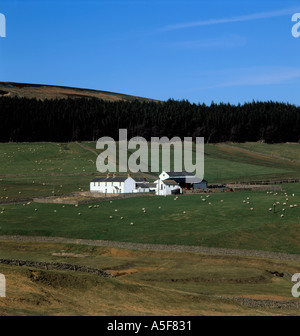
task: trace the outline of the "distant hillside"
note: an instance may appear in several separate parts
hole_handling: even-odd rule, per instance
[[[7,96],[23,98],[35,98],[39,100],[52,99],[60,99],[69,98],[73,99],[78,98],[97,98],[102,99],[108,101],[127,101],[138,100],[142,102],[152,101],[158,101],[152,99],[123,94],[115,93],[111,92],[77,88],[61,86],[44,85],[32,84],[20,83],[4,82],[0,82],[0,96]]]

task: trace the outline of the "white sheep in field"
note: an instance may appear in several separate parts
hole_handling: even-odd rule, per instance
[[[134,225],[134,223],[132,222],[130,222],[130,225]]]
[[[251,211],[255,210],[253,209],[255,208],[250,208]]]
[[[123,217],[119,218],[122,220],[125,218]]]
[[[269,211],[272,211],[274,209],[270,208],[269,207]]]

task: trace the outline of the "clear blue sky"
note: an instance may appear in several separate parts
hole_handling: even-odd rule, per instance
[[[287,102],[300,105],[300,38],[294,38],[291,33],[293,23],[291,19],[293,13],[300,12],[300,1],[257,0],[229,1],[219,0],[201,1],[151,0],[129,1],[87,1],[1,0],[0,10],[7,18],[7,38],[0,38],[0,81],[4,81],[71,86],[111,91],[164,100],[169,98],[180,99],[209,104],[213,101],[237,104],[257,100],[270,100]]]

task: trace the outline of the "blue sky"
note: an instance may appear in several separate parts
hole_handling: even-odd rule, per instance
[[[293,14],[300,11],[299,1],[256,0],[230,1],[213,0],[209,1],[144,0],[136,1],[81,1],[1,0],[0,12],[6,16],[7,26],[7,36],[0,39],[0,81],[6,81],[71,86],[117,92],[165,100],[170,98],[179,99],[187,99],[191,102],[209,104],[213,101],[236,104],[258,100],[273,100],[300,105],[300,38],[294,38],[291,33],[294,24],[291,20]]]

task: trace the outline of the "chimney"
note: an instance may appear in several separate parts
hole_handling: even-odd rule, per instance
[[[113,177],[116,177],[116,173],[113,173]]]
[[[108,171],[107,176],[108,177],[110,177],[110,173]]]
[[[131,175],[132,174],[128,173],[128,177],[131,177]]]

